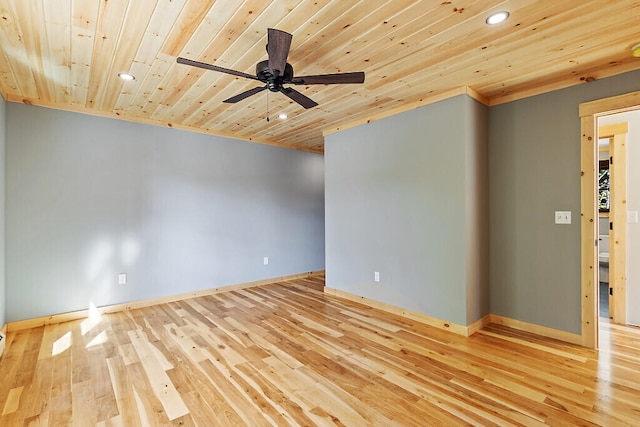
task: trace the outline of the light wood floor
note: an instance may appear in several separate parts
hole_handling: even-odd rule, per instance
[[[219,426],[307,425],[381,426],[400,425],[640,425],[640,330],[606,325],[601,351],[593,351],[493,325],[467,338],[323,294],[321,279],[307,279],[164,304],[90,319],[9,333],[7,350],[0,363],[0,426],[126,426],[149,425]]]

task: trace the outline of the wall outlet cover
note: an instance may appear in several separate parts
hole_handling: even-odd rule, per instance
[[[555,224],[571,224],[571,211],[556,211],[555,214]]]

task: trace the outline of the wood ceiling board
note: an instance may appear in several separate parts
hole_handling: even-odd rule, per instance
[[[173,88],[177,81],[176,73],[170,72],[175,65],[175,57],[166,54],[162,50],[166,43],[171,42],[170,38],[176,25],[168,26],[166,22],[176,22],[185,8],[184,1],[172,4],[170,8],[156,8],[150,22],[131,69],[131,73],[136,76],[136,83],[129,86],[137,87],[129,103],[118,102],[118,107],[126,114],[134,114],[143,110],[148,114],[153,111],[153,105],[157,104],[164,95],[164,88]]]
[[[20,21],[20,16],[17,12],[13,3],[11,2],[2,6],[2,19],[0,20],[3,38],[0,47],[3,50],[8,61],[0,65],[5,73],[7,69],[13,76],[15,83],[7,88],[15,87],[15,92],[10,93],[17,94],[19,99],[37,99],[39,95],[35,75],[38,70],[37,59],[36,60],[36,65],[30,63],[31,59],[29,53],[32,49],[25,45],[24,31]],[[7,100],[8,93],[3,95]]]
[[[312,32],[304,39],[294,36],[290,57],[297,75],[310,75],[340,72],[341,64],[335,61],[335,57],[330,56],[338,52],[341,59],[347,61],[352,58],[346,58],[345,52],[349,51],[354,37],[360,31],[368,31],[374,24],[371,18],[375,18],[380,8],[373,9],[376,3],[364,0],[354,4],[350,2],[343,2],[339,4],[340,9],[331,9],[333,19],[323,19],[324,25],[320,28],[315,28],[322,36],[318,37]],[[403,2],[395,2],[396,7]],[[319,22],[315,27],[320,27]]]
[[[19,74],[25,76],[31,74],[30,68],[26,64],[26,55],[25,50],[21,45],[20,33],[16,16],[12,9],[5,6],[0,6],[0,38],[3,42],[0,45],[0,63],[6,65],[0,68],[0,89],[3,95],[10,93],[25,93],[27,90],[19,88],[19,84],[24,84],[31,79],[24,77],[22,83],[17,77]],[[33,84],[33,92],[35,95],[35,84]],[[21,54],[25,59],[17,57]]]
[[[375,80],[371,78],[369,88],[375,90],[383,86],[393,85],[395,81],[404,77],[419,75],[432,76],[452,70],[464,70],[468,67],[476,64],[478,60],[475,52],[482,52],[484,47],[489,48],[491,42],[495,40],[496,46],[500,46],[504,41],[505,35],[509,35],[510,40],[514,40],[514,44],[520,46],[525,42],[521,39],[523,30],[523,24],[508,29],[504,28],[480,27],[480,31],[474,30],[473,23],[484,22],[484,13],[464,20],[458,21],[455,26],[448,28],[446,25],[430,36],[415,34],[405,43],[412,48],[402,49],[396,49],[396,53],[383,52],[372,55],[368,61],[373,64],[373,72],[368,74],[372,77],[379,76]],[[495,49],[486,53],[496,57],[501,57]]]
[[[102,102],[106,88],[106,82],[110,79],[115,77],[111,66],[115,56],[118,39],[124,22],[126,22],[123,18],[127,8],[127,3],[120,1],[112,2],[107,2],[100,2],[100,7],[98,13],[99,17],[97,23],[91,62],[89,81],[88,94],[86,104],[87,107],[99,110],[104,111]]]
[[[517,0],[395,1],[341,0],[220,0],[62,1],[58,3],[41,0],[0,0],[0,89],[7,100],[167,126],[322,152],[323,131],[341,128],[344,124],[361,123],[439,99],[448,94],[474,92],[491,105],[581,83],[584,77],[600,78],[640,68],[640,60],[630,56],[630,47],[639,42],[636,23],[640,21],[640,0],[567,0],[550,2]],[[236,104],[225,104],[221,101],[261,83],[175,63],[178,55],[253,74],[257,62],[266,59],[266,32],[271,26],[294,34],[289,59],[297,75],[366,71],[364,85],[328,85],[296,86],[298,90],[321,105],[306,111],[283,95],[269,93],[269,109],[273,117],[282,110],[290,115],[290,122],[265,121],[266,93],[255,95]],[[496,10],[510,10],[510,20],[493,28],[485,25],[485,17]],[[115,75],[120,71],[129,71],[137,77],[134,82],[121,82]]]
[[[237,30],[246,28],[248,24],[257,19],[270,3],[259,0],[249,0],[244,3],[242,7],[236,10],[224,24],[214,39],[211,39],[205,50],[195,57],[187,58],[228,68],[237,62],[235,61],[225,61],[222,57],[226,51],[235,47],[235,58],[243,56],[247,48],[257,43],[255,35],[250,32],[246,33]],[[185,88],[193,86],[195,81],[205,76],[205,79],[220,78],[210,71],[191,66],[190,71],[174,86],[166,86],[161,103],[167,104],[175,102]],[[250,67],[255,67],[255,61],[252,66],[248,61],[244,64],[246,68],[238,70],[252,74]],[[177,72],[182,74],[186,65],[179,64]],[[202,35],[197,29],[191,37],[196,38]],[[245,33],[246,37],[240,37]],[[208,38],[208,34],[202,37]]]
[[[71,27],[70,31],[71,49],[70,92],[70,101],[72,105],[86,105],[88,94],[92,55],[95,35],[96,21],[98,16],[99,2],[73,2],[71,12]]]
[[[57,83],[54,87],[54,98],[56,102],[65,103],[70,103],[71,83],[69,69],[71,65],[71,38],[67,29],[69,24],[68,18],[71,14],[71,3],[54,4],[54,2],[45,2],[43,12],[45,16],[46,33],[48,40],[51,40],[49,51],[49,71],[53,79]]]
[[[145,35],[149,21],[151,21],[155,0],[139,0],[130,3],[127,9],[122,30],[119,34],[115,50],[118,53],[114,57],[104,83],[105,88],[102,97],[102,103],[98,108],[104,111],[113,111],[116,105],[119,96],[124,87],[132,87],[116,75],[121,72],[130,73],[131,66],[136,56],[138,49]]]
[[[170,32],[166,37],[161,50],[166,55],[175,57],[179,56],[181,52],[189,41],[191,32],[195,28],[203,27],[203,22],[212,8],[216,0],[204,0],[197,2],[188,2],[182,9],[180,14],[175,20]]]
[[[631,30],[624,33],[616,33],[617,38],[611,40],[607,39],[606,44],[579,44],[562,48],[567,58],[564,62],[554,61],[550,48],[528,51],[518,58],[514,57],[513,61],[509,64],[512,68],[522,70],[520,74],[513,73],[502,82],[498,83],[479,85],[478,89],[491,98],[503,97],[507,93],[533,94],[532,90],[539,88],[538,93],[582,83],[587,78],[600,78],[636,69],[639,61],[629,55],[628,40],[633,38],[635,31]],[[546,68],[527,69],[525,66],[530,56],[546,58]],[[634,28],[634,23],[638,20],[632,16],[625,20],[628,28]],[[598,29],[594,25],[594,33],[604,33],[610,31],[605,28]],[[487,72],[494,72],[491,67]],[[601,64],[607,64],[606,68]]]
[[[568,77],[564,74],[553,78],[546,76],[537,82],[535,81],[530,81],[519,86],[515,86],[497,95],[493,95],[490,99],[489,105],[496,105],[540,94],[581,84],[589,83],[583,79],[582,74]],[[637,59],[630,58],[625,60],[607,68],[603,68],[601,63],[594,64],[592,68],[585,69],[583,75],[590,76],[596,80],[623,73],[637,70]]]
[[[426,70],[438,71],[437,75],[424,76],[424,79],[429,81],[435,86],[440,81],[445,80],[445,83],[451,79],[466,80],[474,87],[482,92],[484,88],[481,85],[477,86],[475,80],[469,78],[472,74],[468,68],[469,66],[477,67],[478,58],[474,55],[466,55],[459,59],[455,53],[450,53],[451,59],[444,59],[447,49],[443,49],[442,57],[437,59],[432,67],[426,63],[421,66]],[[499,85],[504,85],[509,78],[526,79],[526,77],[521,77],[530,69],[526,66],[531,57],[541,56],[544,52],[538,52],[532,49],[528,49],[525,55],[519,55],[521,62],[517,67],[512,67],[510,63],[503,63],[495,61],[484,60],[483,64],[490,64],[493,68],[483,70],[485,74],[499,75],[503,78],[500,80],[496,79]],[[548,74],[550,63],[546,69],[534,69],[543,75]],[[457,68],[459,75],[457,75],[448,70],[456,70]],[[412,73],[404,72],[397,73],[400,75],[408,75]],[[512,68],[514,71],[510,73],[504,71]],[[521,73],[516,73],[515,69],[522,70]],[[511,54],[510,58],[514,59],[517,57]],[[558,64],[564,68],[567,67],[563,64]],[[420,79],[419,74],[413,74]],[[539,46],[532,42],[532,46]],[[409,59],[408,64],[413,63]],[[543,46],[542,49],[549,49]],[[457,66],[453,65],[457,62]],[[499,48],[503,50],[506,48]]]
[[[16,13],[20,16],[26,16],[26,19],[20,20],[21,30],[25,48],[36,54],[28,56],[28,63],[31,68],[39,71],[33,73],[37,91],[40,97],[47,99],[55,99],[55,83],[51,63],[49,42],[46,31],[46,26],[44,12],[44,6],[38,3],[18,1],[14,3]]]

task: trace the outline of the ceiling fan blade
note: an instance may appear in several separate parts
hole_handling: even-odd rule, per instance
[[[288,55],[292,39],[292,35],[286,32],[277,29],[269,28],[268,31],[268,38],[267,49],[269,61],[269,68],[275,77],[284,75]]]
[[[180,57],[178,57],[177,62],[181,64],[189,65],[201,68],[220,72],[237,76],[255,80],[259,80],[256,76],[230,69],[217,66],[210,64],[192,60]]]
[[[290,83],[298,85],[311,84],[355,84],[364,83],[365,77],[365,72],[351,72],[349,73],[343,73],[307,76],[296,76]]]
[[[262,87],[257,87],[241,93],[232,97],[229,98],[223,101],[225,103],[236,103],[262,91],[268,88],[266,87],[268,86],[260,86]]]
[[[318,105],[316,102],[299,92],[293,89],[289,88],[284,88],[284,87],[279,90],[291,99],[307,109],[314,107]]]

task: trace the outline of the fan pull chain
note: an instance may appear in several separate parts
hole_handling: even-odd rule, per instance
[[[267,90],[266,97],[266,121],[268,122],[270,121],[269,116],[269,103],[268,96],[269,90]]]

